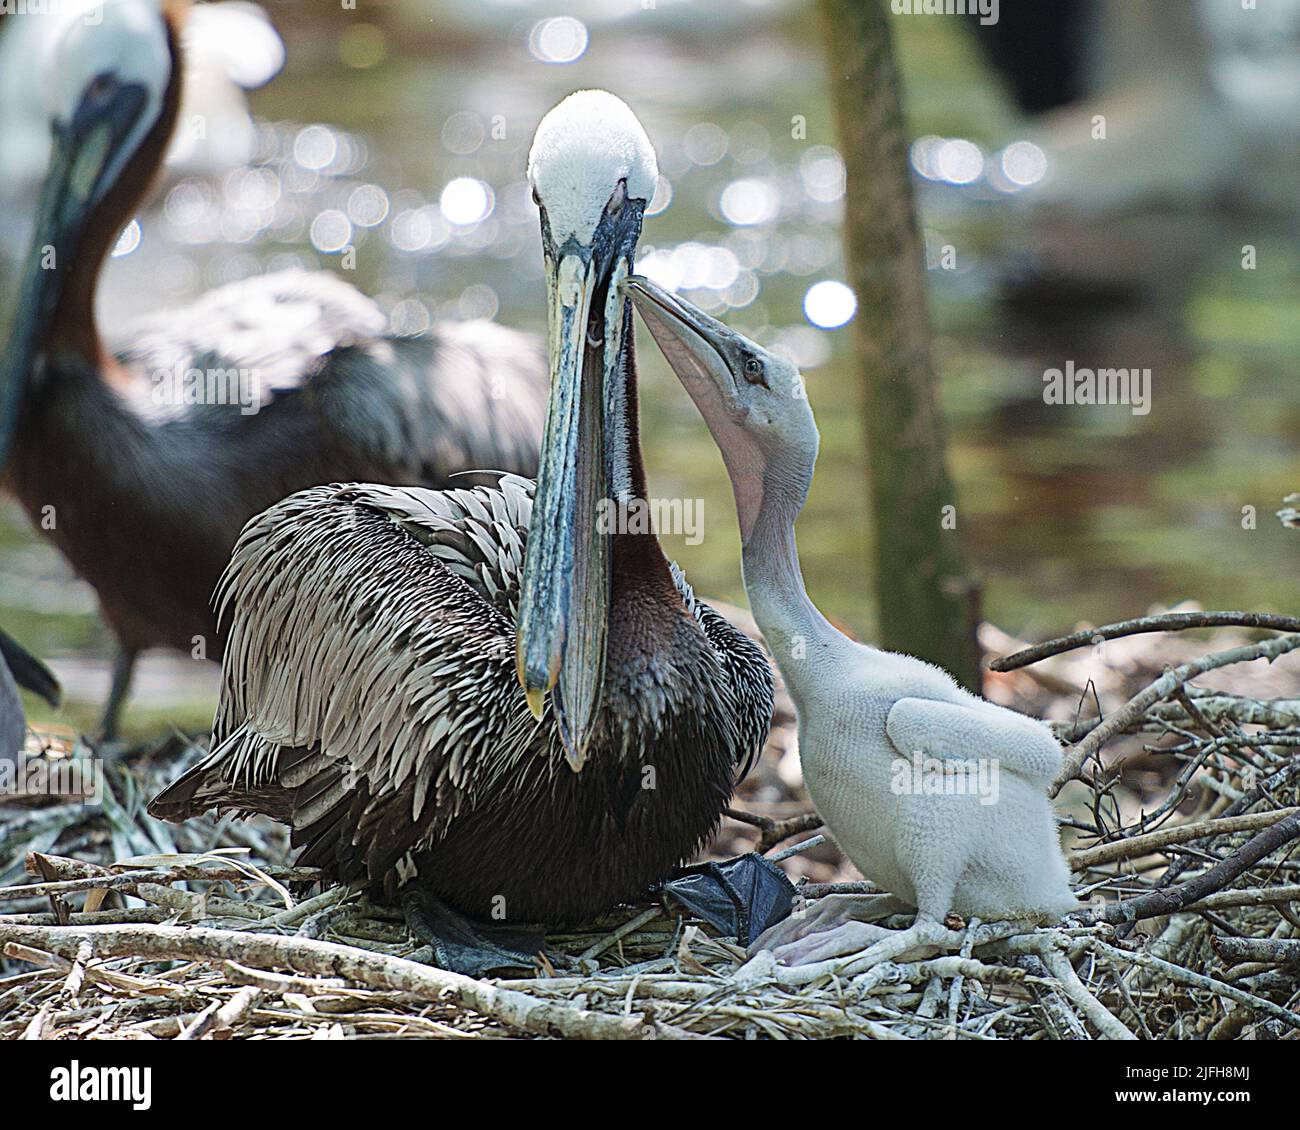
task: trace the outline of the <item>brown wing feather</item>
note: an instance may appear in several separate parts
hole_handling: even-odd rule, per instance
[[[514,673],[513,606],[533,484],[505,475],[497,486],[446,492],[356,484],[316,488],[292,496],[252,520],[242,533],[218,592],[221,615],[231,625],[211,755],[151,803],[150,812],[175,821],[211,808],[272,813],[292,824],[295,842],[306,845],[304,861],[328,865],[344,878],[381,878],[411,851],[436,841],[455,817],[515,767],[549,722],[534,722]]]

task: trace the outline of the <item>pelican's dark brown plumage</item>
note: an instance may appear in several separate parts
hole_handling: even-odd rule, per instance
[[[631,312],[616,283],[629,268],[655,174],[653,149],[629,109],[609,94],[583,91],[550,112],[535,138],[529,170],[540,205],[551,292],[552,386],[538,483],[504,475],[496,485],[448,492],[354,484],[315,489],[290,497],[250,523],[241,536],[221,589],[230,635],[212,754],[152,802],[150,812],[174,821],[208,809],[268,813],[291,825],[304,859],[339,877],[391,890],[411,879],[456,909],[492,921],[573,923],[637,896],[696,853],[719,823],[735,781],[759,753],[771,719],[771,668],[758,648],[694,595],[652,534],[606,517],[648,499],[639,443]]]
[[[123,342],[115,353],[102,345],[94,317],[94,295],[102,262],[158,171],[175,125],[181,66],[175,30],[153,0],[109,0],[101,27],[78,27],[54,65],[87,72],[87,90],[55,127],[57,152],[92,145],[95,129],[111,129],[132,113],[145,131],[133,149],[120,137],[122,163],[77,213],[52,177],[43,217],[55,230],[55,268],[41,270],[46,240],[38,237],[0,382],[0,455],[4,484],[99,596],[102,611],[126,655],[106,721],[110,728],[135,651],[165,645],[219,660],[224,641],[210,609],[212,592],[244,522],[288,494],[312,485],[352,478],[446,486],[458,471],[488,466],[530,474],[535,469],[546,391],[545,363],[533,339],[486,322],[440,325],[425,337],[387,337],[387,319],[375,303],[327,272],[287,271],[225,286],[185,309],[153,315],[112,335]],[[248,401],[194,402],[182,393],[187,372],[230,389],[226,374],[241,374]],[[149,84],[157,86],[157,118],[148,126]],[[154,70],[147,70],[150,44],[165,36]],[[138,111],[132,93],[145,98],[146,111]]]
[[[317,488],[291,497],[248,524],[221,589],[231,625],[221,705],[209,758],[155,799],[152,814],[177,821],[207,809],[267,813],[291,825],[302,863],[320,865],[342,880],[368,880],[391,889],[413,873],[456,908],[482,918],[553,922],[576,921],[635,896],[697,851],[719,820],[738,768],[745,768],[761,747],[771,710],[771,673],[760,650],[707,605],[664,563],[656,593],[624,565],[646,550],[633,535],[617,539],[606,698],[593,752],[581,774],[568,769],[550,710],[539,723],[529,712],[515,675],[515,623],[524,545],[532,506],[532,482],[506,475],[497,486],[444,492],[363,484]]]

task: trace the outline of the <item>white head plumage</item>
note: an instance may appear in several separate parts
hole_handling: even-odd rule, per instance
[[[658,173],[654,148],[636,116],[622,100],[603,90],[585,90],[572,93],[549,112],[538,126],[528,159],[528,178],[536,199],[546,210],[552,238],[558,246],[571,236],[583,243],[590,241],[612,195],[624,181],[628,199],[649,202],[654,194]]]
[[[145,97],[143,109],[129,134],[122,141],[102,183],[110,183],[158,120],[173,66],[166,24],[158,0],[103,0],[102,4],[93,7],[69,22],[46,60],[46,103],[52,122],[66,126],[71,123],[83,101],[94,94],[96,84],[109,79],[118,84],[142,87]]]

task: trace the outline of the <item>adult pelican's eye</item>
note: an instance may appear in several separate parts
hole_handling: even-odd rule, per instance
[[[622,209],[627,197],[626,179],[621,179],[618,183],[606,206],[606,213],[611,216],[616,216]]]
[[[749,383],[756,384],[766,384],[764,373],[764,367],[762,363],[758,358],[750,357],[745,362],[743,368],[744,376]]]
[[[112,90],[114,83],[113,76],[105,71],[95,76],[86,88],[86,97],[98,101],[105,97]]]

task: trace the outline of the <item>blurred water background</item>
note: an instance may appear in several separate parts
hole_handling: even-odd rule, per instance
[[[268,7],[287,48],[283,72],[250,96],[256,128],[247,165],[173,173],[124,237],[100,284],[101,325],[108,339],[130,319],[246,276],[293,265],[336,271],[388,309],[394,330],[416,333],[437,318],[488,317],[541,332],[545,325],[539,235],[522,171],[533,128],[544,111],[574,88],[606,86],[631,103],[657,146],[663,178],[644,230],[641,265],[758,340],[787,349],[803,366],[824,444],[799,537],[809,591],[826,612],[868,641],[874,632],[858,386],[848,366],[851,302],[839,283],[842,171],[828,105],[815,14],[806,3],[607,0],[546,4],[370,0],[361,12],[302,2]],[[1141,613],[1154,604],[1191,599],[1210,607],[1294,611],[1300,543],[1271,514],[1300,480],[1295,216],[1243,190],[1196,208],[1145,205],[1102,220],[1044,219],[1033,205],[1047,162],[1001,84],[955,19],[895,20],[930,268],[935,344],[962,528],[984,586],[984,615],[1011,633],[1030,637]],[[87,726],[105,691],[111,640],[96,618],[94,597],[10,500],[0,508],[0,624],[55,663],[73,698],[63,717]],[[719,456],[692,406],[642,333],[645,448],[655,495],[703,499],[704,539],[664,538],[700,592],[744,604],[733,506]],[[179,659],[142,669],[128,727],[204,726],[210,719],[216,668]],[[1152,410],[1045,405],[1042,373],[1071,359],[1078,365],[1152,368]],[[4,217],[5,288],[24,223],[21,192]],[[1042,283],[1044,266],[1078,286],[1065,296]],[[247,41],[226,45],[237,60],[265,49]],[[1242,270],[1242,246],[1256,247],[1256,269]],[[1245,506],[1258,511],[1257,528],[1242,528]]]

